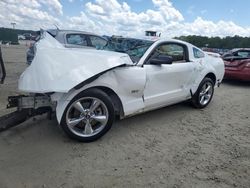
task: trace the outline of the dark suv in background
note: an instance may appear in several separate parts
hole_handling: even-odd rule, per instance
[[[102,49],[107,43],[107,39],[93,33],[86,32],[82,31],[66,30],[50,29],[52,30],[47,30],[47,32],[62,44],[66,47],[71,48],[75,48],[94,49]],[[27,52],[27,64],[31,64],[35,54],[35,43],[30,46]],[[38,36],[36,40],[37,42],[40,38],[40,32],[39,30],[38,35]]]

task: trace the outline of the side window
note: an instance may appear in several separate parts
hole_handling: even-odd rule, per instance
[[[237,54],[237,56],[239,56],[243,58],[247,58],[250,57],[250,51],[239,51]]]
[[[179,44],[163,44],[159,46],[158,46],[155,50],[151,56],[151,58],[154,57],[161,56],[159,55],[164,55],[169,56],[173,58],[173,63],[181,63],[186,62],[185,51],[184,46],[183,46]]]
[[[107,43],[108,42],[104,39],[100,37],[96,36],[89,36],[91,42],[91,46],[95,47],[96,48],[102,49]]]
[[[83,46],[87,46],[87,37],[85,35],[79,34],[67,34],[66,37],[67,44],[78,45]]]
[[[204,58],[205,56],[205,54],[203,52],[196,48],[193,48],[194,57],[197,58]]]

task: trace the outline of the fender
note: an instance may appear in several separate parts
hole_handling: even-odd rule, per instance
[[[75,86],[74,89],[78,89],[76,90],[80,89],[86,85],[92,82],[105,73],[114,69],[118,67],[114,67],[114,68],[109,69],[98,74],[90,78]],[[127,65],[119,65],[121,66],[117,66],[120,67],[122,67]]]
[[[119,96],[120,101],[121,101],[124,114],[124,117],[138,112],[139,111],[144,108],[143,95],[144,90],[146,82],[146,73],[144,67],[134,66],[129,66],[127,67],[119,67],[111,70],[101,75],[93,81],[84,85],[78,89],[76,87],[71,90],[67,93],[56,93],[51,96],[52,100],[57,102],[56,113],[58,123],[60,123],[64,112],[66,108],[72,99],[78,94],[88,89],[96,87],[105,87],[110,89]]]

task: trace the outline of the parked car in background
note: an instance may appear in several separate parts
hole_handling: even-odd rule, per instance
[[[18,40],[25,40],[26,39],[24,35],[18,34]]]
[[[107,43],[107,39],[96,34],[82,31],[66,30],[51,29],[46,31],[64,46],[64,47],[68,48],[72,48],[95,49],[99,49],[104,47]],[[28,49],[27,54],[27,63],[30,65],[34,57],[35,51],[35,49],[36,43],[35,43]],[[38,36],[36,40],[37,42],[40,38],[40,34],[38,32]]]
[[[202,47],[204,48],[201,48],[203,51],[208,52],[216,53],[222,55],[230,51],[229,49],[214,48]]]
[[[246,81],[250,81],[250,48],[242,48],[240,49],[234,49],[231,51],[223,55],[222,57],[224,61],[225,65],[225,74],[224,79],[232,79]]]
[[[19,90],[30,94],[10,97],[8,107],[18,107],[18,113],[24,112],[17,122],[22,122],[33,115],[51,112],[55,113],[59,124],[68,136],[74,139],[84,142],[94,141],[104,135],[111,127],[116,117],[121,119],[130,116],[188,100],[197,108],[204,108],[211,102],[214,92],[214,88],[218,87],[222,81],[224,74],[224,64],[221,58],[208,55],[198,48],[188,43],[176,40],[159,39],[161,40],[122,39],[122,47],[116,44],[107,44],[107,50],[101,50],[89,49],[83,50],[66,48],[56,40],[49,34],[45,32],[37,43],[37,49],[33,63],[24,71],[20,77],[18,84]]]
[[[104,47],[99,49],[105,50],[118,52],[131,54],[130,58],[131,58],[133,62],[137,62],[145,51],[145,48],[148,48],[148,44],[149,45],[153,42],[150,40],[144,40],[132,38],[127,38],[120,36],[114,36],[110,37],[107,37],[108,40],[107,45],[103,46]]]
[[[22,35],[24,38],[24,40],[35,40],[37,36],[35,35],[30,34],[32,33],[25,33]]]

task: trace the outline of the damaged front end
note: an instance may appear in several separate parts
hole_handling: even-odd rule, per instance
[[[25,121],[29,118],[38,115],[46,113],[50,116],[55,112],[58,99],[52,100],[51,94],[63,94],[67,93],[73,89],[79,89],[78,87],[82,85],[108,71],[127,64],[132,65],[133,63],[127,54],[121,53],[111,52],[100,50],[76,49],[66,48],[55,39],[47,32],[43,32],[40,39],[36,44],[36,51],[35,56],[31,64],[21,75],[18,84],[18,89],[23,92],[30,93],[29,95],[11,96],[8,99],[8,104],[7,108],[17,108],[17,111],[4,116],[0,117],[0,131],[3,131],[9,128],[17,125]],[[3,82],[5,77],[5,71],[3,61],[0,55],[0,63],[1,67],[0,76],[0,81]]]
[[[37,94],[26,95],[13,96],[9,96],[8,98],[8,102],[7,109],[12,108],[16,108],[16,111],[10,113],[6,115],[0,117],[0,132],[4,131],[10,128],[18,125],[22,123],[31,117],[42,114],[47,113],[48,113],[48,117],[51,117],[52,113],[55,109],[56,105],[55,102],[52,102],[49,96],[44,94],[45,95]],[[6,76],[6,73],[3,59],[2,54],[1,47],[0,49],[0,84],[3,84]]]
[[[76,86],[85,81],[101,73],[119,66],[127,64],[133,64],[131,60],[127,54],[121,53],[111,52],[102,50],[86,49],[66,48],[55,39],[49,34],[46,31],[41,38],[36,44],[36,53],[34,58],[30,66],[24,71],[19,80],[18,86],[20,91],[36,93],[42,93],[55,92],[66,93]]]

